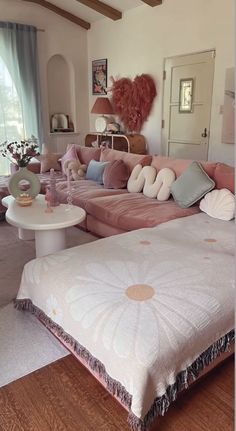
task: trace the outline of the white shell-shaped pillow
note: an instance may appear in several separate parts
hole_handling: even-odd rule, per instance
[[[235,197],[229,190],[224,188],[219,190],[216,189],[206,194],[204,198],[200,202],[200,209],[211,217],[227,221],[232,220],[235,216]]]

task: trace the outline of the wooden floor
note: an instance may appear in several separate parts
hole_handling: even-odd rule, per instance
[[[1,431],[82,431],[126,431],[130,430],[126,422],[127,412],[106,391],[96,380],[73,356],[70,355],[0,389],[0,427]],[[162,431],[233,431],[234,410],[234,362],[232,356],[222,365],[213,371],[200,382],[190,389],[171,407],[166,415],[159,420],[155,430]]]

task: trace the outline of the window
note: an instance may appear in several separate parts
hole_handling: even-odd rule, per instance
[[[7,140],[7,141],[20,140],[24,137],[24,128],[23,123],[22,110],[19,98],[13,81],[4,62],[0,56],[0,143],[2,143]],[[7,159],[0,156],[0,175],[5,175],[9,173],[10,169],[10,164]]]

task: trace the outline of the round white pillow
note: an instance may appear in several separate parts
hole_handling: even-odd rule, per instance
[[[232,220],[235,216],[235,197],[229,190],[224,188],[220,190],[216,189],[206,194],[204,198],[200,202],[200,209],[211,217],[227,221]]]

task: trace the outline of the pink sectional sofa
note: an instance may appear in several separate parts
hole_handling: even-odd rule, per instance
[[[86,221],[80,226],[98,236],[105,237],[145,227],[153,227],[159,224],[173,219],[195,214],[200,211],[198,203],[188,208],[182,208],[171,198],[167,201],[162,202],[145,197],[142,193],[129,193],[127,189],[106,189],[101,185],[89,180],[82,180],[73,182],[73,203],[85,209],[87,214]],[[154,166],[158,171],[167,166],[173,170],[178,178],[192,162],[192,160],[176,159],[160,156],[145,156],[127,153],[110,149],[102,149],[100,155],[100,161],[110,161],[122,159],[129,169],[130,173],[137,163]],[[227,188],[234,193],[234,168],[222,163],[207,162],[203,162],[202,165],[207,174],[216,182],[216,188]],[[57,187],[60,202],[66,202],[66,192],[67,186],[66,182],[58,182]],[[81,148],[80,149],[80,159],[83,164],[83,158]]]
[[[163,202],[153,199],[148,198],[141,193],[129,193],[127,189],[107,189],[102,185],[90,180],[86,180],[73,181],[72,186],[73,204],[77,205],[85,209],[87,216],[85,222],[79,226],[98,236],[104,237],[146,227],[153,227],[164,222],[177,218],[185,217],[200,212],[198,203],[188,208],[182,208],[171,198]],[[88,164],[91,159],[99,161],[104,161],[123,160],[130,172],[138,163],[144,166],[149,165],[155,167],[158,171],[165,167],[170,167],[178,178],[186,169],[191,164],[192,160],[177,159],[161,156],[140,155],[128,153],[110,149],[98,149],[75,146],[81,163]],[[206,162],[202,162],[202,167],[206,172],[215,182],[217,189],[227,188],[234,193],[234,168],[222,163]],[[59,171],[57,174],[57,190],[60,203],[66,203],[67,195],[67,182],[65,177]],[[40,174],[40,178],[43,192],[48,181],[48,174]],[[40,171],[40,163],[30,167],[35,171]]]

